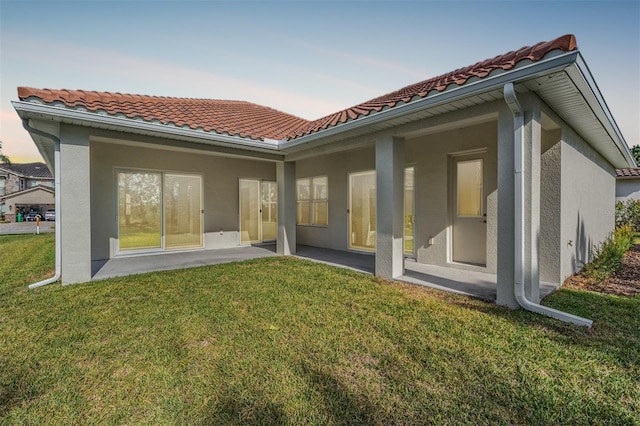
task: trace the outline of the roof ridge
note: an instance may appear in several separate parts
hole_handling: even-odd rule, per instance
[[[414,96],[424,97],[434,90],[443,91],[451,84],[462,85],[470,78],[475,76],[481,78],[486,77],[494,70],[500,68],[506,70],[512,68],[523,59],[540,60],[551,51],[559,49],[567,51],[577,50],[577,42],[574,34],[566,34],[549,41],[545,41],[529,46],[524,46],[518,49],[467,65],[446,73],[431,77],[416,83],[413,83],[385,94],[336,112],[323,116],[314,121],[310,124],[319,123],[318,128],[305,133],[305,129],[300,133],[294,133],[288,136],[294,138],[339,124],[337,123],[325,125],[323,123],[337,122],[342,123],[348,121],[341,118],[350,115],[351,110],[358,109],[364,112],[356,115],[368,115],[372,109],[378,112],[386,106],[393,107],[399,102],[410,102]],[[441,83],[424,91],[413,91],[412,95],[408,94],[391,102],[387,101],[380,105],[373,106],[383,100],[396,96],[410,89],[428,85],[430,83]],[[477,69],[484,70],[482,77],[474,74],[462,78],[446,81],[460,74],[468,74]],[[542,53],[542,57],[538,58],[533,53]],[[511,66],[505,69],[506,64]],[[503,65],[498,64],[501,60]]]

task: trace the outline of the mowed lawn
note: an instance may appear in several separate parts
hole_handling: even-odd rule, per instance
[[[379,281],[369,276],[293,258],[273,258],[169,272],[153,273],[71,286],[53,285],[29,291],[25,285],[53,272],[53,235],[0,237],[0,417],[5,424],[499,424],[640,424],[640,299],[609,296],[584,291],[560,290],[544,303],[595,319],[592,331],[521,311],[513,311],[483,302],[406,285]]]

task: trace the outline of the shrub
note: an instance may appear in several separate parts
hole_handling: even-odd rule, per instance
[[[611,234],[598,246],[594,247],[594,259],[584,267],[586,276],[595,280],[601,282],[620,267],[625,253],[633,246],[634,235],[632,227],[627,224],[618,228]]]
[[[640,232],[640,200],[628,200],[623,202],[621,201],[616,202],[615,211],[615,217],[616,227],[620,227],[626,225],[630,225],[633,231]]]

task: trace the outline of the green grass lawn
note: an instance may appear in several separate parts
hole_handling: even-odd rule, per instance
[[[72,286],[53,285],[30,291],[25,286],[53,271],[53,235],[0,237],[0,420],[6,424],[472,424],[640,424],[640,298],[625,298],[572,290],[560,290],[547,301],[548,305],[592,318],[596,323],[591,331],[522,311],[513,311],[471,299],[415,287],[379,281],[362,274],[292,258],[274,258],[143,275]]]

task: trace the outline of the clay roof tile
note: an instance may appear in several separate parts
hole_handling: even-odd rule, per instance
[[[577,49],[575,37],[569,34],[550,41],[526,47],[414,84],[313,121],[309,121],[274,109],[242,101],[161,97],[77,90],[55,90],[18,87],[18,95],[21,100],[36,98],[45,103],[61,102],[68,107],[83,107],[92,113],[102,110],[111,115],[121,114],[132,119],[139,117],[149,122],[174,123],[178,126],[188,126],[193,129],[201,128],[205,130],[256,139],[293,139],[369,115],[373,112],[380,112],[384,109],[397,107],[399,103],[407,103],[430,96],[434,91],[441,92],[448,89],[451,85],[458,86],[466,84],[470,78],[486,78],[495,69],[510,70],[523,60],[537,61],[553,50],[570,51]]]

